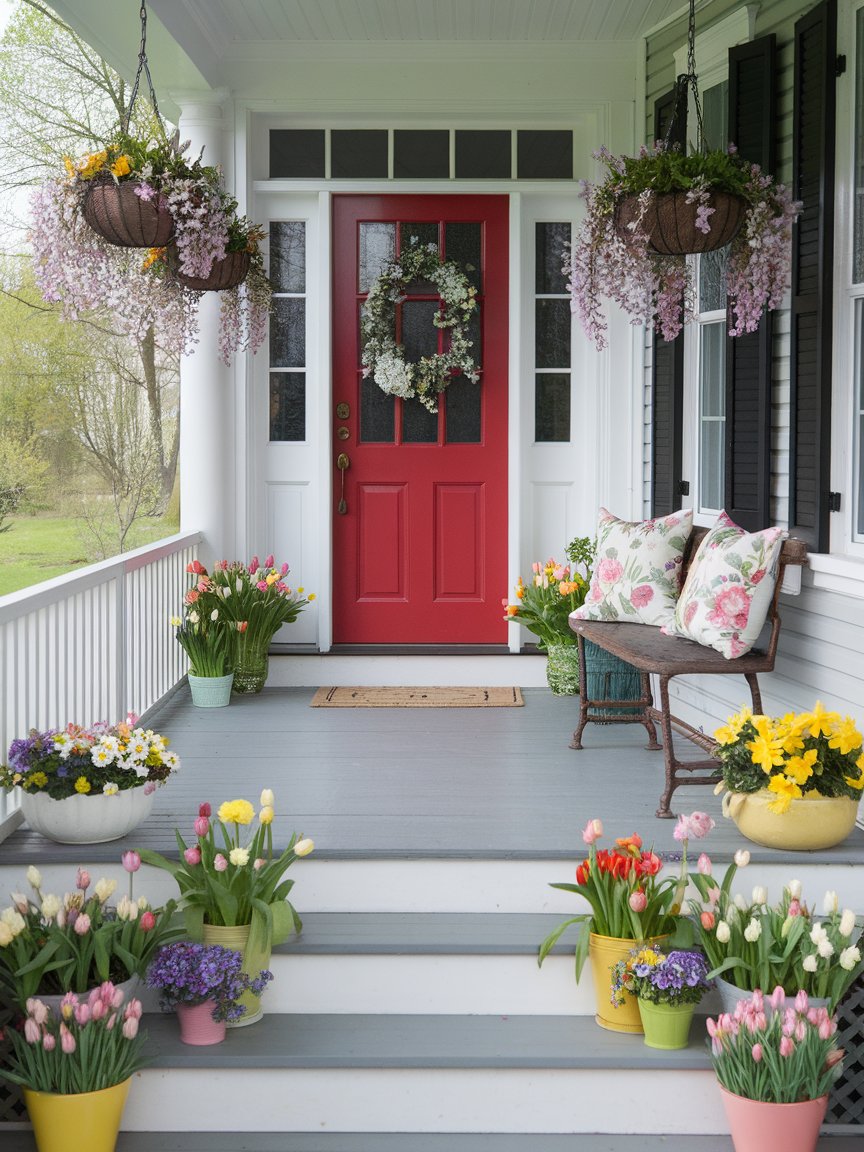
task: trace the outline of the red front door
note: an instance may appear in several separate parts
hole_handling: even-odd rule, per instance
[[[500,602],[507,594],[508,200],[500,196],[344,196],[334,196],[333,241],[333,436],[334,518],[333,641],[338,644],[505,644],[508,636]],[[476,283],[480,316],[472,334],[474,359],[480,366],[479,384],[457,376],[439,399],[437,415],[429,412],[416,399],[404,400],[384,393],[372,379],[362,377],[359,319],[365,295],[386,261],[412,242],[438,245],[442,259],[453,261]],[[441,303],[428,284],[417,283],[397,307],[397,331],[408,361],[442,350],[431,318]],[[348,467],[341,473],[336,464],[340,453],[348,457]]]

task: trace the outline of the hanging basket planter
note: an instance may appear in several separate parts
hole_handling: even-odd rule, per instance
[[[716,250],[730,243],[738,233],[745,219],[747,204],[743,197],[720,191],[710,192],[708,200],[709,207],[715,209],[708,218],[710,228],[707,233],[696,227],[698,202],[688,202],[687,192],[678,192],[652,194],[641,222],[641,229],[647,237],[649,249],[657,253],[667,255],[699,254]],[[640,204],[638,196],[628,196],[621,201],[617,208],[615,221],[616,233],[626,241],[632,237],[631,225],[639,218]]]
[[[215,260],[208,277],[195,277],[186,275],[180,271],[178,250],[172,245],[169,250],[168,256],[169,266],[175,279],[184,286],[196,291],[222,291],[237,287],[246,279],[250,265],[250,255],[248,251],[227,252],[223,259]]]
[[[174,231],[174,222],[171,214],[159,196],[145,200],[135,192],[141,185],[140,180],[117,183],[109,177],[101,179],[97,177],[88,184],[83,196],[82,211],[88,225],[111,244],[121,247],[156,248],[167,245]]]

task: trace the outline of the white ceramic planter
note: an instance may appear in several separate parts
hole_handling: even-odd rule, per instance
[[[21,801],[24,818],[31,829],[56,842],[70,844],[107,842],[121,838],[130,832],[148,817],[153,807],[154,792],[146,793],[143,786],[121,791],[114,795],[78,795],[57,800],[43,793],[32,794],[22,793]]]

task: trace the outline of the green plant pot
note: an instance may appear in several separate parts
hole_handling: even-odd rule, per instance
[[[193,705],[197,707],[208,708],[226,707],[230,702],[232,684],[234,677],[233,673],[219,677],[204,677],[196,676],[190,673],[188,679]]]
[[[654,1048],[668,1050],[686,1048],[688,1044],[690,1027],[695,1008],[693,1004],[672,1005],[650,1002],[639,998],[638,1005],[645,1035],[644,1040],[645,1045]]]
[[[547,663],[546,672],[548,685],[553,694],[560,695],[574,695],[579,693],[579,667],[578,648],[576,644],[547,644]]]

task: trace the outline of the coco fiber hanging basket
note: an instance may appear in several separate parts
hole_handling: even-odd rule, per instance
[[[207,277],[195,277],[184,274],[179,270],[179,261],[176,249],[172,246],[169,250],[169,266],[175,279],[181,284],[195,291],[220,291],[237,287],[246,279],[250,264],[250,255],[248,251],[228,252],[223,259],[214,260],[210,273]]]
[[[117,183],[110,177],[96,178],[88,184],[83,197],[82,211],[87,224],[107,241],[115,246],[147,248],[166,246],[173,232],[173,218],[158,196],[145,201],[134,190],[141,185],[137,180]]]
[[[650,249],[660,254],[675,255],[702,253],[719,249],[732,241],[743,223],[747,206],[744,198],[721,191],[712,192],[709,196],[709,206],[715,210],[709,217],[710,230],[706,233],[696,227],[697,203],[687,201],[687,192],[653,193],[641,222],[642,231],[647,235]],[[638,219],[640,208],[638,196],[624,198],[617,209],[615,223],[618,234],[625,240],[631,235],[629,226]]]

